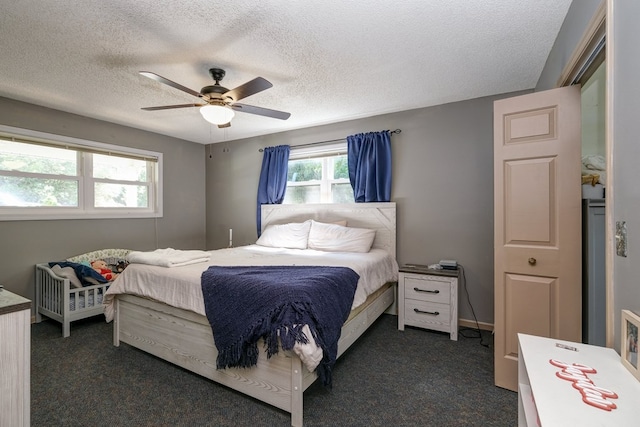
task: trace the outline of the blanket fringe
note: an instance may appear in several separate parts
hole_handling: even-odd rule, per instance
[[[217,359],[217,369],[223,369],[229,367],[251,367],[257,364],[259,353],[257,342],[261,337],[264,341],[265,349],[268,359],[278,353],[280,349],[287,350],[293,349],[296,343],[307,344],[311,342],[303,330],[305,324],[309,326],[313,338],[317,345],[323,349],[323,356],[327,354],[316,329],[307,317],[312,307],[297,303],[284,305],[273,310],[264,318],[254,324],[246,331],[245,335],[238,338],[236,342],[224,349],[220,350]],[[294,320],[291,320],[292,315]]]

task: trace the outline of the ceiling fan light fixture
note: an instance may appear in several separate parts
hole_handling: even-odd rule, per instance
[[[205,105],[199,110],[204,119],[209,122],[216,125],[222,125],[230,122],[233,117],[234,117],[235,113],[230,107],[221,105]]]

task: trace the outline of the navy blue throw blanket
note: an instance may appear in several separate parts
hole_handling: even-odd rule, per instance
[[[214,340],[218,351],[217,368],[236,367],[248,367],[256,365],[258,357],[257,341],[264,338],[267,356],[271,357],[279,351],[278,338],[284,350],[291,350],[296,342],[307,343],[307,338],[301,328],[307,324],[317,345],[323,350],[323,358],[316,370],[324,386],[331,387],[331,370],[337,358],[337,348],[342,326],[349,316],[359,276],[352,269],[345,267],[311,266],[244,266],[220,267],[212,266],[202,274],[201,281],[206,313],[214,334]]]

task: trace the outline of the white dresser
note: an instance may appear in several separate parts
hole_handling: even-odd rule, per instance
[[[573,426],[640,426],[640,383],[622,364],[618,353],[614,349],[523,334],[518,334],[519,345],[518,364],[518,426],[560,427]]]
[[[30,323],[31,301],[8,291],[0,289],[0,426],[22,427],[30,425]]]
[[[406,325],[419,327],[449,333],[451,340],[457,340],[458,332],[458,283],[459,275],[458,270],[436,270],[412,266],[402,266],[399,270],[398,295],[398,329],[402,331]]]

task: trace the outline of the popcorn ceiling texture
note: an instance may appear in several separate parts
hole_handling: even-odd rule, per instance
[[[63,2],[33,0],[4,2],[0,16],[3,41],[0,45],[0,96],[202,143],[230,140],[533,88],[536,84],[572,0],[483,0],[313,1],[249,0],[231,1],[205,0],[139,1],[119,0],[71,0]],[[291,118],[287,122],[238,112],[228,129],[211,128],[195,108],[146,112],[141,107],[197,102],[197,98],[138,75],[139,70],[151,71],[197,91],[213,83],[207,71],[214,66],[227,70],[222,86],[232,89],[260,75],[273,83],[274,87],[240,101],[247,104],[291,112]]]

